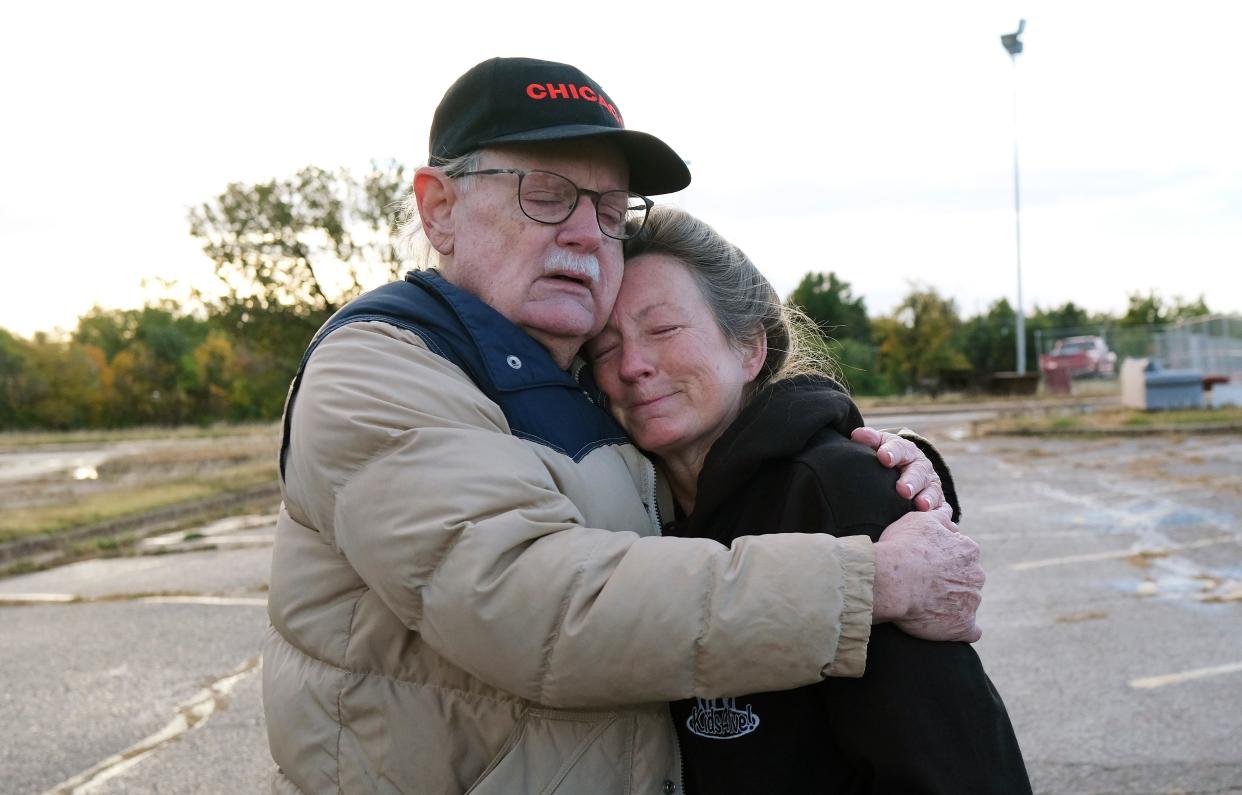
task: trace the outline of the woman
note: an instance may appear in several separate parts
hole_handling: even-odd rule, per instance
[[[780,532],[824,532],[878,536],[886,525],[913,507],[894,493],[895,474],[880,465],[872,451],[848,440],[863,419],[851,401],[797,345],[798,337],[774,290],[748,259],[707,225],[672,207],[654,208],[642,236],[629,245],[624,283],[607,327],[589,346],[595,377],[617,419],[636,442],[656,459],[675,500],[666,534],[713,538],[727,546],[738,536]],[[831,679],[799,690],[680,701],[671,705],[685,763],[687,792],[1029,793],[1030,789],[1022,758],[1004,706],[969,644],[922,642],[885,623],[873,627],[863,679]]]

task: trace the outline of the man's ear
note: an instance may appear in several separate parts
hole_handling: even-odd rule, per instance
[[[434,249],[441,255],[451,255],[453,251],[453,235],[452,210],[456,197],[452,180],[439,169],[425,166],[417,169],[415,173],[414,189],[419,215],[423,230]]]

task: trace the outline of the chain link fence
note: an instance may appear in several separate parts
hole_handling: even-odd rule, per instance
[[[1035,346],[1040,355],[1051,353],[1057,341],[1072,337],[1098,336],[1117,357],[1114,373],[1119,373],[1125,359],[1135,357],[1151,359],[1164,369],[1197,371],[1205,376],[1237,381],[1242,380],[1242,315],[1214,315],[1185,320],[1170,324],[1146,326],[1119,326],[1111,324],[1035,330]]]

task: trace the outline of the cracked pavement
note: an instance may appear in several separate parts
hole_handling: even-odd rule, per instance
[[[1158,437],[1107,439],[969,438],[970,414],[901,417],[938,443],[954,470],[964,508],[963,530],[980,541],[988,580],[980,621],[985,633],[977,648],[1013,719],[1037,793],[1242,793],[1242,436]],[[19,741],[0,744],[0,779],[5,793],[235,793],[264,791],[272,767],[263,726],[257,656],[267,621],[264,609],[270,557],[270,518],[221,523],[146,544],[167,554],[89,561],[0,581],[0,664],[7,685],[0,692],[0,732]]]
[[[5,793],[161,793],[247,793],[264,791],[273,764],[268,753],[260,697],[259,645],[267,624],[265,605],[270,562],[271,518],[220,531],[248,536],[204,551],[86,561],[0,581],[0,664],[7,684],[0,693],[0,731],[21,741],[0,744],[0,779]],[[210,527],[190,535],[211,535]]]

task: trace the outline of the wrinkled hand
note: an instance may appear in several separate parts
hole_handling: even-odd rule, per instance
[[[874,587],[873,623],[891,621],[908,634],[928,640],[978,641],[982,633],[975,621],[985,577],[979,561],[979,548],[975,542],[960,532],[950,519],[951,509],[946,505],[929,512],[910,512],[887,527],[875,544],[876,568]]]
[[[930,511],[946,504],[941,481],[932,464],[914,443],[897,435],[867,427],[854,429],[851,435],[852,440],[868,446],[877,451],[877,456],[882,465],[889,468],[897,467],[899,474],[897,488],[899,495],[906,499],[912,499],[916,509],[920,511]]]

